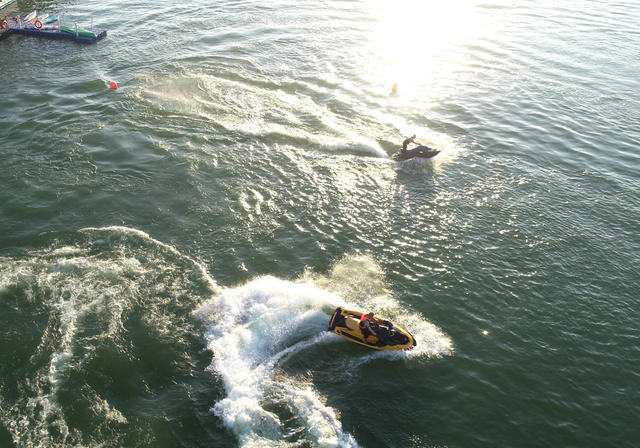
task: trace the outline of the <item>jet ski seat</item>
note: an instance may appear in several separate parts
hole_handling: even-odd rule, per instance
[[[359,321],[355,318],[349,316],[345,319],[347,328],[348,328],[353,331],[358,331],[359,329]]]

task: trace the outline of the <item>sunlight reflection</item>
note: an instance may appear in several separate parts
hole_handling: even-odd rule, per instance
[[[386,75],[393,84],[398,83],[400,93],[404,85],[416,83],[427,76],[447,59],[447,52],[456,44],[467,39],[475,33],[477,25],[472,0],[439,1],[429,0],[402,0],[398,1],[378,0],[370,0],[379,23],[379,27],[374,39],[374,44],[377,48],[378,56],[388,63],[389,71]]]

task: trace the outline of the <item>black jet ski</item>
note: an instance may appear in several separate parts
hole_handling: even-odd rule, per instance
[[[393,159],[397,161],[401,161],[408,160],[414,158],[421,158],[426,159],[431,158],[435,156],[440,153],[440,151],[423,145],[420,145],[416,147],[409,150],[399,152],[393,155]]]
[[[370,335],[365,337],[359,325],[360,319],[363,313],[359,311],[345,309],[340,307],[336,309],[331,318],[329,326],[329,331],[333,332],[352,342],[377,350],[403,350],[412,349],[416,344],[414,337],[407,331],[389,321],[374,316],[373,321],[376,325],[375,331],[381,338]]]

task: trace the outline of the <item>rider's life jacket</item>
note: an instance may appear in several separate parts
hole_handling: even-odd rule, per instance
[[[360,328],[363,329],[365,328],[365,322],[369,322],[370,325],[372,322],[371,318],[366,315],[367,314],[362,314],[359,324]]]

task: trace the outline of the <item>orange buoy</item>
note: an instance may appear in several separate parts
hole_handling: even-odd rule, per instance
[[[111,81],[109,85],[111,89],[115,89],[114,90],[118,88],[118,86],[116,82],[115,81]]]

